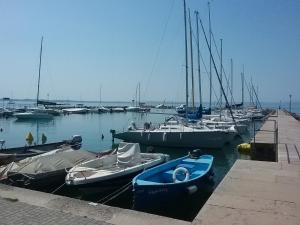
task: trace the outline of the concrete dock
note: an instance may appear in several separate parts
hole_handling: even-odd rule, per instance
[[[192,223],[193,225],[204,224],[214,225],[231,224],[251,224],[255,225],[264,224],[281,224],[300,225],[300,159],[298,150],[300,146],[300,122],[295,119],[286,112],[279,110],[274,115],[269,116],[255,137],[256,151],[264,151],[257,154],[265,158],[266,154],[279,150],[275,154],[276,162],[241,160],[237,160],[231,169],[219,185],[196,217]],[[274,138],[278,127],[278,136]],[[274,146],[274,142],[278,142],[278,147]],[[253,139],[251,145],[255,144]],[[276,120],[277,126],[274,125]]]
[[[188,222],[160,216],[130,210],[107,206],[50,194],[13,187],[0,184],[0,224],[116,224],[120,225],[133,224],[141,225],[145,224],[200,225],[251,224],[255,225],[264,224],[273,224],[300,225],[300,159],[299,155],[300,123],[287,113],[279,110],[275,115],[268,118],[256,136],[255,143],[271,145],[276,149],[275,156],[277,162],[256,161],[248,160],[237,160],[233,166],[192,222]],[[271,120],[276,120],[278,129],[276,141],[269,131],[265,134],[264,130],[272,129]],[[274,140],[278,143],[278,147],[274,145]],[[266,148],[265,155],[271,148]],[[256,151],[260,150],[257,144]]]

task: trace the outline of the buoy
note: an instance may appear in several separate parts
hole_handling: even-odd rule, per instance
[[[45,144],[47,142],[47,138],[45,134],[43,132],[42,137],[42,144]]]
[[[34,139],[32,134],[30,131],[26,137],[26,140],[29,145],[31,145]]]
[[[243,144],[239,144],[238,147],[238,151],[242,153],[249,154],[250,154],[251,150],[251,145],[248,143],[241,143]]]

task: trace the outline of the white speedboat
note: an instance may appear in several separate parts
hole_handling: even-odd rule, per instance
[[[18,119],[23,119],[21,120],[30,119],[53,119],[53,114],[51,114],[44,109],[35,108],[37,109],[32,109],[26,112],[16,113],[12,114]]]
[[[164,154],[156,153],[140,153],[140,147],[138,143],[127,143],[121,142],[117,150],[114,154],[107,155],[100,158],[96,158],[79,164],[75,166],[69,170],[65,180],[67,185],[73,186],[77,186],[79,188],[104,188],[104,186],[115,186],[121,183],[125,180],[129,180],[139,173],[149,168],[165,162],[168,160],[169,156]]]
[[[88,112],[88,109],[86,108],[64,108],[66,109],[62,109],[63,113],[72,114],[84,114]]]

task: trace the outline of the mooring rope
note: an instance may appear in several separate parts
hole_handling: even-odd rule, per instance
[[[53,191],[51,193],[53,194],[63,187],[65,185],[65,181],[63,184],[58,187]]]
[[[97,201],[97,203],[105,204],[106,203],[117,197],[121,194],[123,193],[131,187],[131,180],[130,182],[126,184],[120,188],[106,196]]]

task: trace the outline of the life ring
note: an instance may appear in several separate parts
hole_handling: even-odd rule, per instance
[[[175,169],[172,176],[174,183],[184,182],[188,180],[190,176],[188,169],[187,169],[184,167],[179,167]],[[178,180],[177,178],[177,174],[179,173],[183,173],[185,176],[183,180]]]

